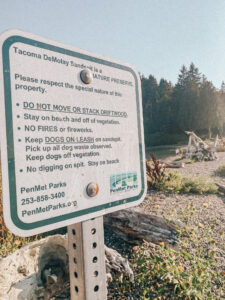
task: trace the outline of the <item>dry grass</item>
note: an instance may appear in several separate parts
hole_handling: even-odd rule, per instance
[[[221,166],[215,171],[215,174],[221,177],[225,177],[225,165]]]
[[[26,244],[30,242],[41,238],[40,234],[29,238],[19,237],[15,235],[6,227],[3,217],[3,213],[2,194],[2,184],[1,165],[0,167],[0,257],[5,256],[10,253],[16,250]]]

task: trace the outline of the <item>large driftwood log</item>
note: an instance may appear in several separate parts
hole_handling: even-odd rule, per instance
[[[158,244],[163,241],[164,242],[171,245],[176,246],[178,240],[177,235],[176,226],[172,223],[159,216],[151,215],[140,212],[133,209],[127,209],[112,213],[104,216],[104,225],[115,232],[116,232],[117,236],[130,243],[135,244],[140,244],[142,240]]]

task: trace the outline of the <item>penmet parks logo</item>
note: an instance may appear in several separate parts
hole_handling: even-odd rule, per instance
[[[127,192],[138,188],[137,176],[137,172],[130,172],[126,173],[114,174],[110,175],[110,193],[123,192]]]

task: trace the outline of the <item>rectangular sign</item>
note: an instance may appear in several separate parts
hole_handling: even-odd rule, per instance
[[[9,30],[0,36],[1,51],[0,92],[1,109],[0,116],[2,177],[3,181],[3,197],[4,219],[9,229],[17,235],[28,236],[65,226],[138,204],[144,197],[146,192],[145,157],[140,80],[137,72],[129,65],[63,44],[16,30]]]

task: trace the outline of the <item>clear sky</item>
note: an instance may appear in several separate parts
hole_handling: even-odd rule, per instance
[[[162,77],[175,83],[180,69],[184,63],[187,67],[192,61],[204,75],[219,88],[223,79],[225,82],[225,0],[94,0],[0,0],[0,32],[12,28],[19,29],[40,35],[57,41],[75,46],[129,63],[135,67],[140,73],[146,76],[153,74],[158,80]]]

